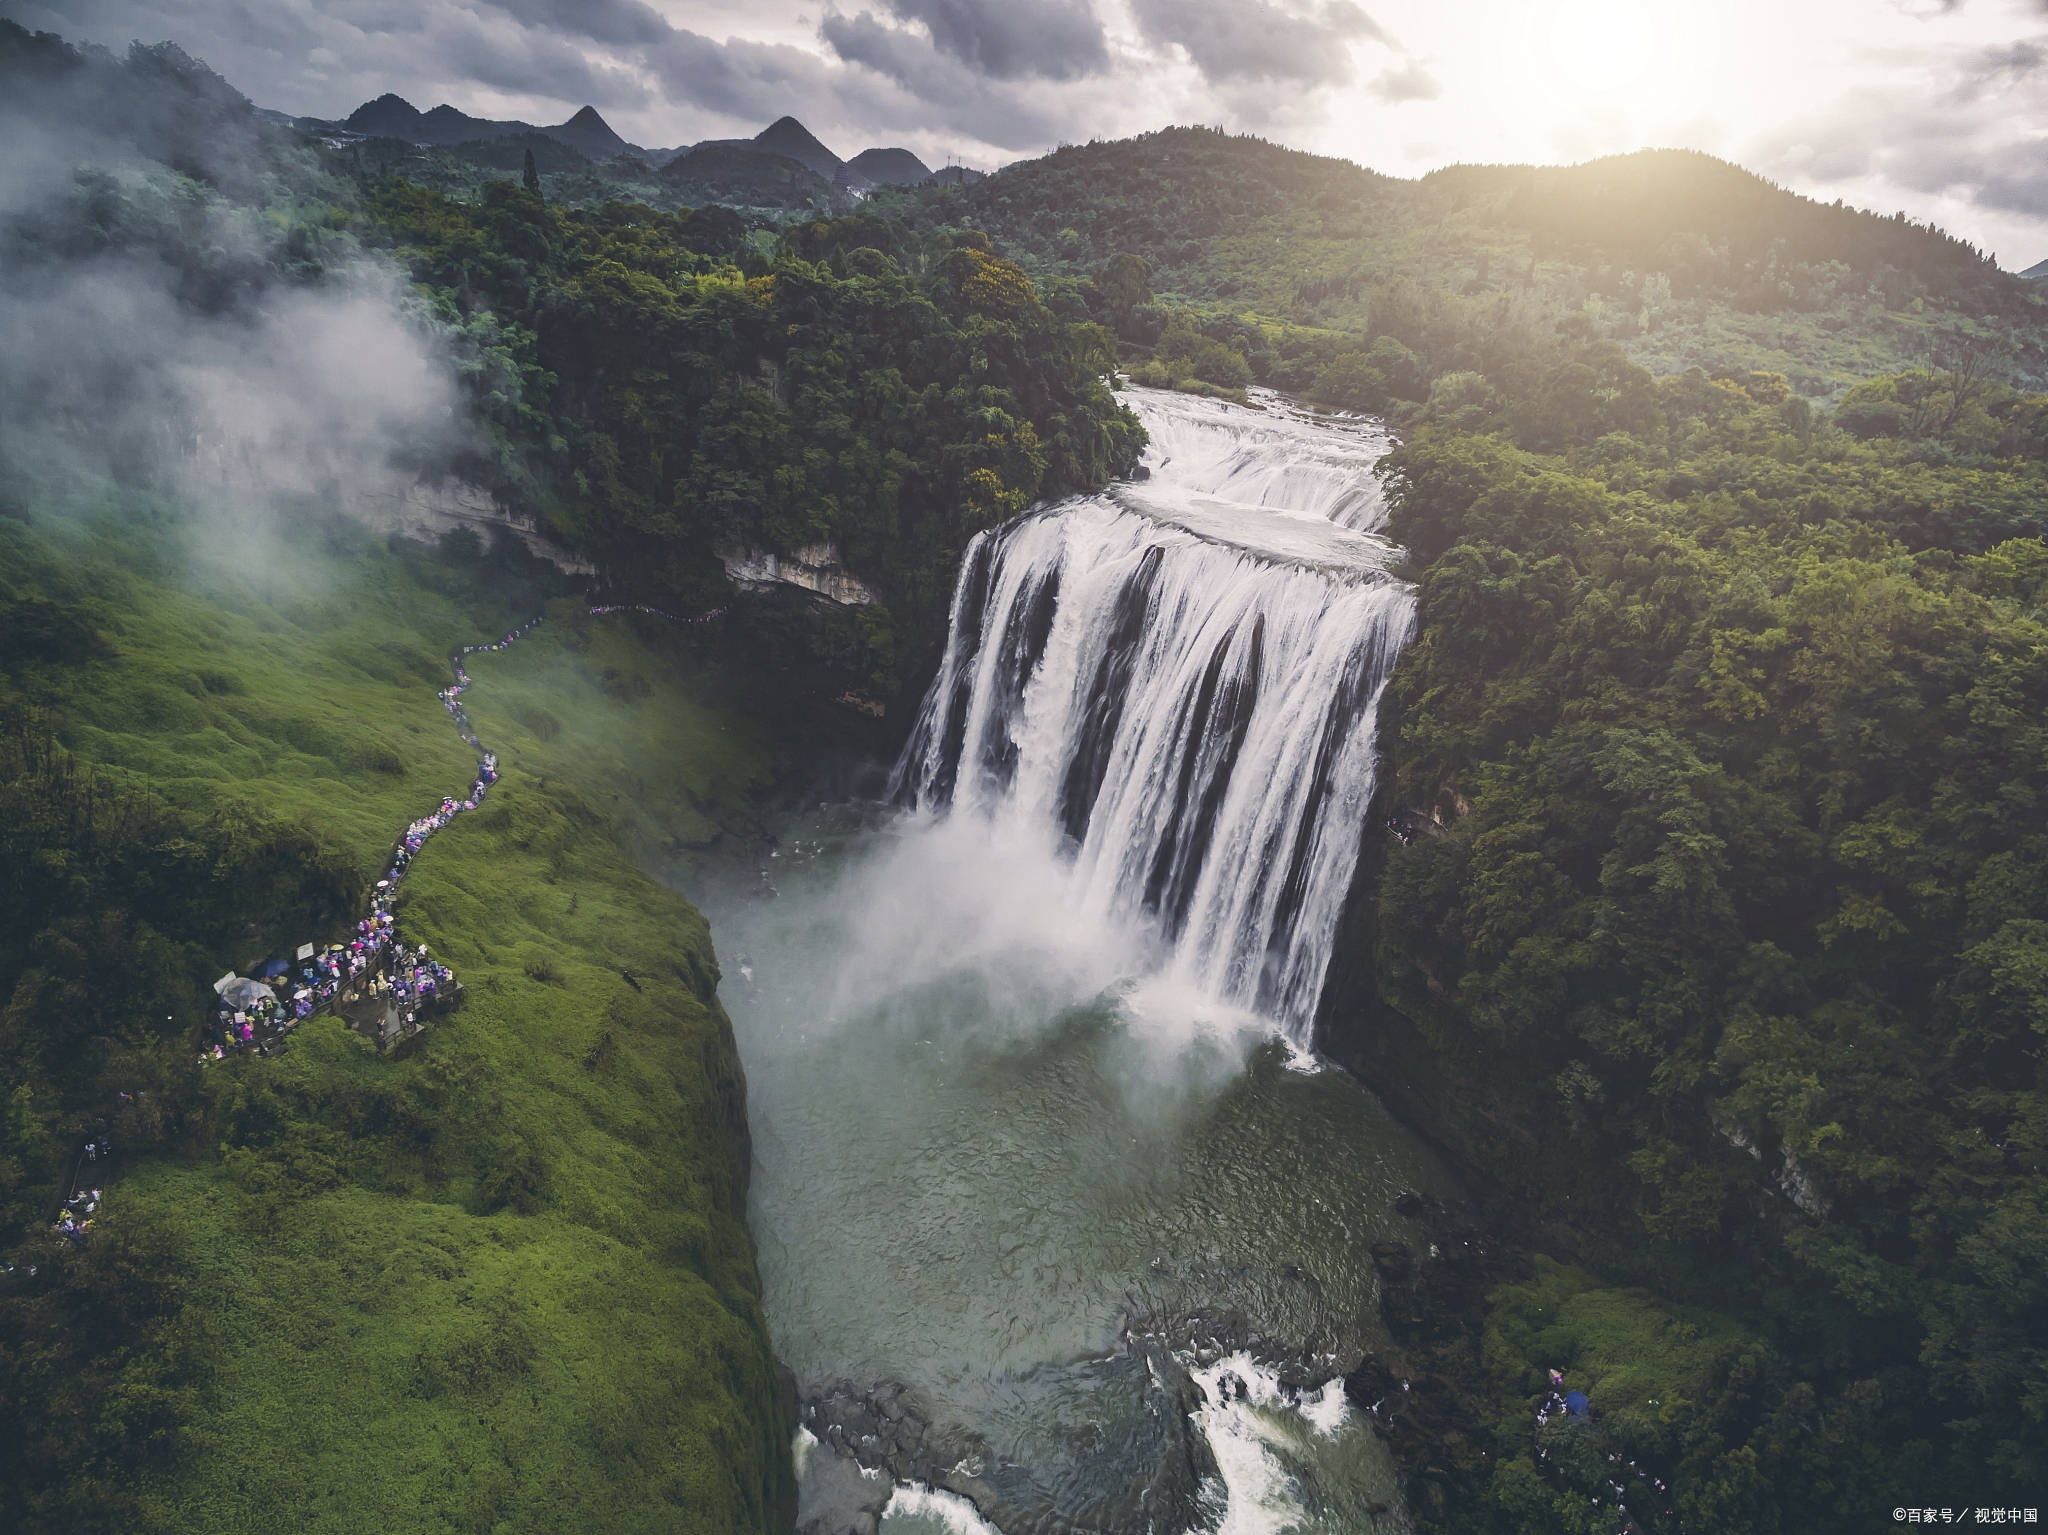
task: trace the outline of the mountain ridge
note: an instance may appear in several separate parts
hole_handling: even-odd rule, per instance
[[[275,117],[311,132],[389,138],[426,147],[443,148],[535,134],[556,140],[596,163],[627,154],[660,170],[697,151],[720,149],[756,154],[790,161],[830,184],[847,174],[853,182],[879,186],[911,186],[932,178],[936,173],[908,148],[873,146],[843,160],[793,115],[783,115],[751,138],[707,139],[665,150],[637,145],[617,133],[594,106],[585,103],[568,120],[554,125],[474,117],[445,102],[424,112],[396,93],[387,92],[360,105],[344,119],[333,120],[274,113]]]

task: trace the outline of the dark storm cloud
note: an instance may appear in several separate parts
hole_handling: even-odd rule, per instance
[[[882,77],[908,95],[935,125],[1004,148],[1032,148],[1056,137],[1060,124],[1054,108],[984,78],[957,59],[939,54],[925,34],[884,24],[869,11],[855,16],[829,15],[820,26],[820,36],[839,58]]]
[[[1355,73],[1348,45],[1363,39],[1391,45],[1391,41],[1374,20],[1350,0],[1312,0],[1295,6],[1270,0],[1133,0],[1133,15],[1143,36],[1156,47],[1179,47],[1209,82],[1256,82],[1314,87],[1347,83]]]
[[[833,71],[819,56],[794,46],[735,39],[722,42],[679,28],[671,28],[666,36],[641,54],[669,95],[724,116],[767,122],[834,93]]]
[[[471,81],[503,92],[618,108],[640,105],[647,99],[644,89],[629,71],[596,60],[572,39],[538,26],[513,26],[460,5],[444,3],[421,8],[426,25],[423,41],[433,68],[445,78]]]
[[[397,92],[425,108],[471,84],[498,91],[615,108],[642,105],[647,93],[620,59],[605,57],[603,37],[652,40],[669,29],[638,0],[504,0],[495,5],[459,0],[322,0],[318,7],[225,0],[28,0],[5,8],[25,24],[123,47],[130,38],[177,41],[263,104],[310,112],[346,113],[357,101],[340,98],[306,100],[315,91]]]
[[[1983,49],[1965,61],[1956,84],[1948,95],[1950,100],[1971,101],[1986,93],[2007,87],[2035,73],[2048,59],[2048,51],[2038,41],[2020,40],[2011,43]]]
[[[857,15],[829,14],[820,26],[820,36],[841,60],[868,68],[913,91],[940,63],[929,41],[917,33],[883,23],[868,11]]]
[[[2048,219],[2048,165],[2032,127],[2048,116],[2048,39],[2034,38],[1959,53],[1927,73],[1926,91],[1863,87],[1840,98],[1828,108],[1785,126],[1751,151],[1760,169],[1794,174],[1807,185],[1875,180],[1922,195],[1954,198],[1984,209]]]
[[[615,46],[642,45],[661,41],[672,28],[662,16],[640,0],[493,0],[496,8],[526,24]]]
[[[1087,0],[882,0],[898,20],[923,26],[935,48],[981,75],[1002,80],[1030,79],[1071,80],[1102,72],[1110,63],[1104,27]]]

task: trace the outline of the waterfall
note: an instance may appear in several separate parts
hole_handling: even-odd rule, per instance
[[[1278,406],[1260,411],[1144,390],[1130,397],[1153,437],[1148,482],[1045,507],[974,538],[961,565],[944,659],[895,772],[898,800],[924,811],[1012,819],[1065,849],[1085,912],[1152,928],[1170,955],[1170,971],[1210,996],[1274,1019],[1305,1044],[1361,842],[1374,781],[1374,720],[1384,681],[1413,624],[1413,592],[1385,573],[1392,550],[1369,531],[1383,511],[1371,470],[1386,442],[1367,422],[1330,424]]]

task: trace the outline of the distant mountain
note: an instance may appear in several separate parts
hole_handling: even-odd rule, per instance
[[[714,202],[759,208],[828,210],[844,201],[830,181],[791,157],[759,151],[751,141],[706,143],[684,153],[662,168],[661,178],[676,187],[683,199],[695,204]]]
[[[913,186],[932,179],[934,173],[911,150],[875,146],[844,162],[793,116],[783,116],[752,138],[708,140],[676,150],[649,150],[621,138],[594,107],[586,105],[564,123],[552,126],[472,117],[445,103],[423,113],[402,97],[388,93],[362,105],[339,124],[275,115],[308,132],[346,133],[441,148],[542,135],[599,164],[625,154],[665,169],[690,156],[719,151],[713,158],[695,160],[675,177],[701,188],[690,195],[710,201],[710,186],[732,188],[716,194],[717,200],[741,199],[762,207],[828,206],[835,181],[848,186]],[[729,157],[733,153],[790,162],[824,183],[824,188],[791,182],[785,168]],[[958,185],[980,179],[980,173],[950,166],[937,175],[942,184]]]
[[[1613,341],[1653,374],[1727,370],[1781,372],[1801,394],[1828,400],[1860,378],[1910,367],[1917,339],[1966,319],[2008,329],[2022,349],[2012,368],[2015,383],[2048,384],[2048,331],[2035,304],[2042,285],[1999,270],[1980,250],[1924,224],[1800,196],[1724,161],[1688,151],[1649,151],[1567,167],[1455,165],[1409,181],[1259,140],[1198,128],[1170,128],[1128,140],[1069,146],[958,188],[949,167],[913,195],[934,225],[977,227],[1033,272],[1089,278],[1123,252],[1145,258],[1155,292],[1174,302],[1214,303],[1337,330],[1395,333],[1390,313],[1422,335],[1428,308],[1396,310],[1422,292],[1550,312],[1579,335]]]
[[[793,117],[784,116],[757,135],[751,142],[758,151],[788,157],[830,182],[844,163]]]
[[[365,137],[391,138],[417,145],[444,147],[537,133],[571,148],[589,160],[602,161],[623,153],[649,159],[649,152],[621,138],[594,108],[586,105],[564,124],[548,126],[515,121],[478,119],[444,103],[423,114],[398,95],[388,93],[359,107],[337,126]]]
[[[935,172],[914,153],[902,147],[871,147],[844,162],[794,116],[783,116],[750,139],[707,140],[675,150],[650,150],[623,140],[594,107],[586,105],[564,123],[552,126],[472,117],[445,103],[423,113],[399,95],[388,93],[360,106],[340,123],[270,114],[302,130],[330,137],[382,138],[416,146],[461,150],[462,158],[495,169],[519,169],[520,152],[542,138],[562,146],[596,166],[626,154],[658,168],[683,199],[692,203],[730,202],[752,207],[797,210],[838,206],[845,198],[834,188],[907,187],[933,182],[957,187],[982,180],[982,173],[953,165]],[[536,148],[541,171],[557,171],[571,167]]]
[[[623,154],[645,156],[646,152],[622,139],[592,106],[585,105],[570,119],[557,127],[540,130],[550,137],[573,148],[592,161],[602,161]]]
[[[2016,275],[2028,279],[2037,279],[2048,278],[2048,260],[2042,260]]]
[[[918,184],[930,178],[932,172],[914,153],[900,147],[878,148],[864,150],[845,163],[844,169],[850,176],[874,185],[905,186]]]
[[[422,114],[408,102],[395,94],[388,93],[360,106],[340,125],[363,136],[392,138],[415,143],[425,142]]]

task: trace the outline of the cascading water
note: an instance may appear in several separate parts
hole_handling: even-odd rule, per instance
[[[976,537],[962,562],[944,660],[895,775],[900,803],[1013,821],[1070,850],[1085,911],[1109,922],[1147,924],[1170,954],[1171,973],[1214,998],[1273,1018],[1305,1044],[1365,826],[1374,780],[1374,718],[1386,676],[1413,623],[1412,592],[1386,574],[1390,549],[1366,531],[1381,509],[1370,470],[1385,443],[1372,433],[1344,434],[1279,409],[1263,415],[1184,397],[1137,392],[1138,411],[1153,436],[1149,482],[1061,504]]]
[[[776,1346],[802,1391],[803,1531],[1032,1535],[1080,1528],[1111,1535],[1352,1535],[1405,1529],[1394,1467],[1341,1378],[1384,1339],[1372,1255],[1390,1243],[1427,1251],[1402,1192],[1451,1192],[1432,1160],[1357,1083],[1302,1054],[1370,808],[1377,699],[1412,620],[1412,593],[1391,576],[1370,469],[1385,441],[1372,424],[1139,391],[1129,397],[1152,433],[1148,479],[1037,511],[974,540],[958,579],[945,661],[895,775],[899,806],[823,805],[787,823],[777,851],[729,892],[704,892],[726,968],[721,993],[744,1055],[755,1160],[750,1214]]]

